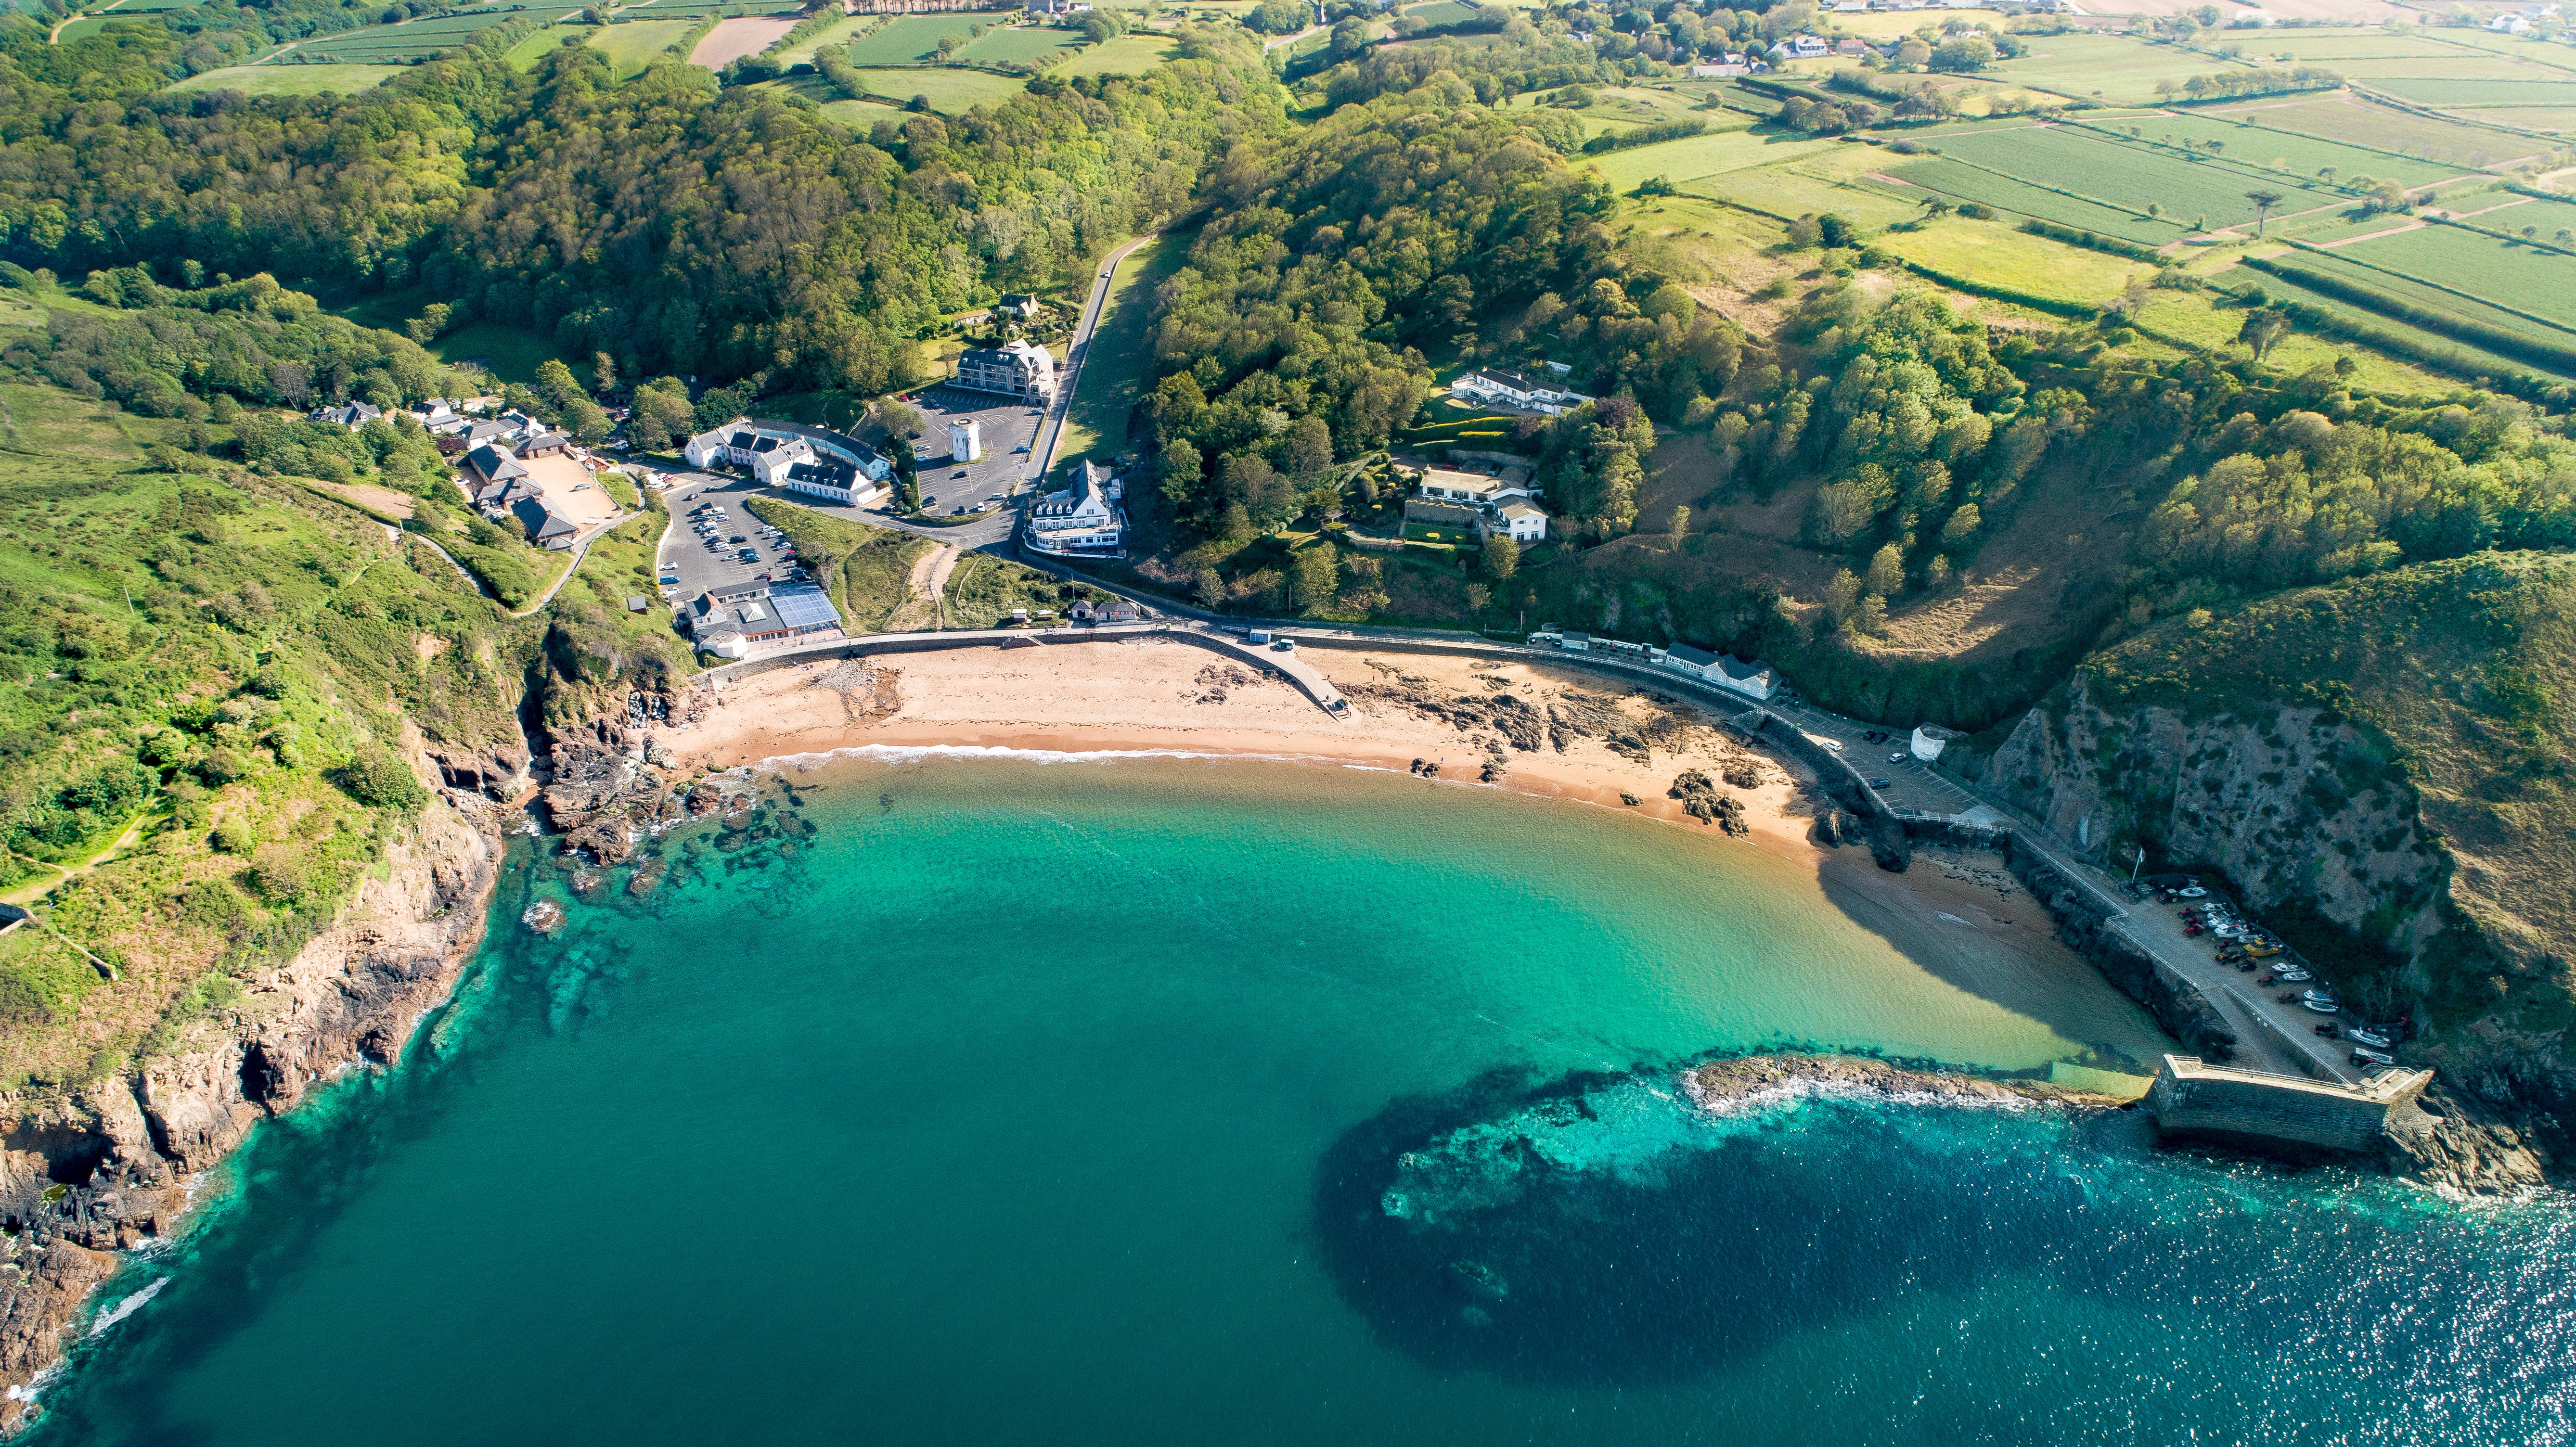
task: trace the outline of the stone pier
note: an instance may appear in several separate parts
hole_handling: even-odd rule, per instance
[[[2163,1133],[2291,1144],[2336,1151],[2363,1152],[2379,1149],[2384,1136],[2422,1131],[2434,1123],[2415,1103],[2435,1077],[2430,1070],[2387,1069],[2351,1085],[2206,1063],[2201,1058],[2167,1054],[2163,1058],[2145,1103]]]

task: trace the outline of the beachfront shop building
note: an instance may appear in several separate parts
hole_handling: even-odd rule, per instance
[[[842,620],[826,594],[809,582],[776,586],[756,585],[707,592],[681,606],[681,620],[700,647],[727,658],[742,659],[754,650],[840,629]]]
[[[746,469],[764,485],[806,492],[855,505],[867,505],[885,496],[893,469],[891,461],[857,439],[830,429],[780,420],[742,418],[689,439],[682,450],[691,467],[734,466]],[[847,479],[829,476],[829,470],[811,471],[800,482],[787,475],[799,464],[837,463],[849,471]]]
[[[1030,508],[1021,544],[1027,552],[1053,556],[1123,557],[1126,520],[1122,505],[1123,487],[1113,467],[1086,459],[1077,467],[1073,488],[1048,495]]]
[[[1660,666],[1728,689],[1755,701],[1767,701],[1776,687],[1776,676],[1766,664],[1742,662],[1731,655],[1717,654],[1688,645],[1677,644],[1668,650],[1661,650],[1657,662]]]

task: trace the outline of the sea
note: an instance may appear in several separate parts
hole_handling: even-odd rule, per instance
[[[200,1181],[193,1228],[129,1263],[40,1397],[42,1447],[740,1443],[1077,1444],[2555,1443],[2569,1439],[2576,1362],[2576,1217],[2560,1199],[2466,1205],[2368,1173],[2161,1149],[2137,1111],[1975,1107],[1806,1089],[1707,1112],[1678,1087],[1677,1068],[1713,1054],[1828,1049],[2079,1083],[2135,1080],[2171,1042],[2070,954],[1953,907],[1912,906],[1852,869],[1616,811],[1307,762],[915,751],[808,760],[743,779],[759,805],[649,840],[642,863],[581,878],[540,839],[514,844],[486,945],[394,1071],[348,1073]],[[538,897],[567,911],[552,936],[518,923]]]

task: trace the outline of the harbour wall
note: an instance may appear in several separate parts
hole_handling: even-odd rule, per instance
[[[2269,1142],[2288,1142],[2332,1151],[2369,1152],[2381,1150],[2394,1121],[2400,1130],[2421,1128],[2416,1102],[2434,1078],[2430,1070],[2389,1070],[2355,1087],[2209,1064],[2198,1057],[2165,1055],[2145,1101],[2161,1133]]]

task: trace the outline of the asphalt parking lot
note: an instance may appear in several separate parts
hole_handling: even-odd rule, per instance
[[[1041,408],[1000,396],[938,385],[916,394],[909,401],[925,418],[925,426],[915,441],[923,510],[941,515],[977,510],[995,493],[1007,498],[1022,490],[1031,461],[1029,453],[1044,413]],[[958,464],[948,460],[950,422],[971,416],[980,424],[984,456],[978,463]]]
[[[763,538],[760,522],[743,503],[763,490],[749,480],[702,473],[675,474],[675,484],[664,496],[673,520],[659,551],[660,577],[667,579],[676,571],[678,584],[663,583],[664,593],[675,599],[695,598],[703,592],[765,581],[784,582],[794,562],[783,541]],[[709,548],[693,527],[702,519],[696,510],[711,503],[723,506],[727,513],[715,548]],[[737,555],[745,546],[757,548],[761,560],[745,564]],[[740,545],[729,541],[737,533],[750,540]]]

